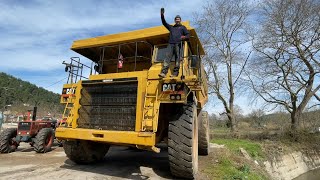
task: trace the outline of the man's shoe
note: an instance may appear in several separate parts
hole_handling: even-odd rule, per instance
[[[165,78],[166,76],[166,74],[162,73],[161,72],[158,76],[161,78]]]

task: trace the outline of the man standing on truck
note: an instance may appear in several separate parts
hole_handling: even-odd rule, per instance
[[[178,14],[175,18],[175,25],[169,25],[166,21],[164,17],[164,8],[161,8],[161,16],[162,24],[168,29],[170,33],[169,40],[169,46],[170,50],[168,58],[164,59],[164,61],[162,69],[160,75],[159,73],[159,77],[163,78],[166,77],[169,68],[170,62],[173,56],[175,57],[175,65],[174,69],[173,74],[174,77],[178,76],[180,67],[180,62],[182,45],[181,41],[188,39],[189,37],[189,33],[187,29],[184,25],[181,24],[181,18]]]

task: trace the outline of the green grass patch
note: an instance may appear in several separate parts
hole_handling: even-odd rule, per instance
[[[211,130],[213,133],[229,133],[230,131],[230,129],[229,128],[225,128],[221,127],[219,128],[215,128]]]
[[[216,165],[207,167],[204,172],[210,175],[213,179],[230,180],[266,180],[267,178],[262,174],[258,172],[252,171],[250,166],[246,164],[243,165],[239,167],[236,167],[235,163],[225,157],[220,157],[219,163]]]
[[[246,150],[249,154],[249,155],[255,159],[264,159],[265,157],[260,144],[252,141],[240,139],[213,139],[211,142],[218,144],[222,144],[226,146],[229,150],[238,154],[240,153],[239,147],[240,148],[242,148]]]

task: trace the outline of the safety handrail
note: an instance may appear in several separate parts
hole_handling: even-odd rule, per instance
[[[101,55],[100,54],[100,59],[98,63],[99,70],[99,73],[101,73],[103,68],[104,62],[119,60],[120,59],[115,59],[113,58],[109,59],[105,59],[105,52],[106,48],[114,48],[114,47],[118,48],[118,58],[121,54],[121,47],[124,46],[132,44],[136,45],[135,46],[135,51],[134,56],[125,57],[125,58],[123,56],[123,59],[127,59],[133,58],[135,59],[134,63],[135,61],[134,71],[136,71],[137,58],[143,58],[147,60],[150,60],[150,65],[151,63],[153,50],[153,46],[151,43],[144,41],[137,41],[133,42],[123,43],[115,45],[111,45],[100,47]],[[143,43],[149,46],[150,50],[150,58],[149,58],[145,56],[138,56],[138,45],[139,43]],[[117,72],[119,68],[117,66]]]
[[[88,79],[87,77],[83,76],[83,69],[86,68],[90,69],[90,74],[92,74],[92,67],[86,65],[80,62],[80,58],[78,57],[72,57],[70,58],[71,62],[70,63],[66,63],[64,60],[62,63],[63,64],[67,67],[65,67],[65,72],[68,72],[68,77],[67,84],[71,84],[75,83],[79,80],[84,79]]]

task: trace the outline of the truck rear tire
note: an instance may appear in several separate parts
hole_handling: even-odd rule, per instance
[[[51,151],[51,148],[53,144],[54,140],[54,132],[52,128],[44,128],[40,130],[36,136],[34,142],[34,150],[38,153],[45,153]]]
[[[181,108],[181,112],[179,112],[174,120],[169,122],[168,143],[168,149],[170,169],[172,174],[177,177],[187,179],[194,179],[197,173],[198,169],[198,134],[197,111],[195,103],[190,103],[185,105]]]
[[[205,111],[201,111],[198,118],[199,123],[199,127],[198,136],[199,140],[198,149],[199,155],[208,155],[210,152],[210,138],[209,129],[210,131],[209,122],[208,113]]]
[[[94,163],[103,159],[108,151],[110,146],[105,144],[100,143],[91,141],[79,140],[75,140],[71,141],[64,141],[63,146],[63,147],[68,158],[72,161],[78,164],[87,164]]]
[[[15,128],[7,128],[9,129],[5,129],[0,135],[0,152],[3,153],[10,153],[15,151],[18,145],[16,142],[14,138],[17,136],[17,129]]]

